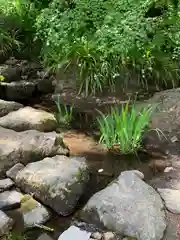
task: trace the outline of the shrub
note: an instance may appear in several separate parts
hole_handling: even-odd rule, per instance
[[[111,113],[107,115],[100,113],[100,117],[98,119],[98,123],[101,136],[100,140],[106,147],[109,150],[115,151],[119,153],[124,154],[134,153],[140,149],[142,137],[144,132],[147,128],[153,111],[153,107],[149,106],[145,107],[138,111],[135,105],[130,107],[128,103],[121,108],[115,107],[111,109]]]
[[[42,54],[45,64],[56,70],[63,67],[66,69],[73,63],[77,64],[80,82],[79,87],[81,93],[82,89],[87,94],[102,90],[106,86],[110,86],[113,91],[115,82],[119,80],[124,81],[135,76],[140,85],[147,88],[149,84],[161,86],[175,86],[179,84],[179,65],[180,33],[179,24],[180,16],[178,11],[170,1],[140,0],[109,0],[105,1],[101,0],[52,0],[47,8],[41,11],[36,23],[37,29],[37,36],[42,38],[43,43]]]

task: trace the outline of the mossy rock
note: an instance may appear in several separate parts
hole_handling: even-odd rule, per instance
[[[20,212],[25,213],[26,213],[33,210],[34,209],[38,206],[38,202],[31,197],[30,195],[26,194],[25,196],[24,194],[21,200],[21,206],[19,210]]]

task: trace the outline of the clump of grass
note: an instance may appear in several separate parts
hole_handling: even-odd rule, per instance
[[[146,131],[152,114],[154,109],[151,105],[141,108],[139,111],[134,104],[131,107],[129,103],[127,103],[121,107],[123,108],[117,107],[111,108],[111,113],[107,115],[100,112],[100,117],[97,119],[101,136],[99,141],[104,144],[109,151],[114,151],[121,154],[127,154],[136,153],[141,147],[143,133]]]
[[[55,115],[56,119],[58,123],[59,124],[63,124],[61,123],[69,125],[70,123],[73,119],[73,106],[65,105],[60,104],[60,98],[58,95],[54,100],[56,104],[58,112]]]

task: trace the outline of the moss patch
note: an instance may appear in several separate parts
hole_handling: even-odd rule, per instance
[[[38,206],[38,202],[31,197],[31,196],[27,194],[23,196],[21,200],[21,206],[19,210],[21,213],[26,213],[33,210],[34,209]]]

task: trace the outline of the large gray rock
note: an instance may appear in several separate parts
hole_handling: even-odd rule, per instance
[[[125,171],[127,172],[122,172],[120,176],[103,190],[95,194],[88,202],[80,214],[81,219],[85,221],[93,223],[100,227],[104,227],[117,233],[124,236],[134,237],[139,240],[158,240],[162,239],[166,225],[165,218],[165,214],[163,210],[163,204],[161,199],[159,195],[152,187],[148,185],[143,181],[134,173],[130,171]]]
[[[33,107],[25,107],[15,111],[14,111],[10,113],[5,116],[0,118],[0,126],[18,131],[22,131],[34,129],[39,131],[46,132],[55,130],[57,126],[57,122],[55,116],[51,113],[42,110],[31,108]]]
[[[35,130],[30,130],[22,132],[18,132],[0,127],[0,175],[4,174],[8,170],[15,164],[20,162],[25,164],[43,159],[44,157],[64,154],[68,154],[68,150],[63,143],[63,141],[60,134],[56,134],[56,132],[46,133],[39,132]]]
[[[75,226],[72,226],[70,227],[59,236],[58,240],[72,240],[76,239],[81,240],[90,240],[91,233],[89,232],[84,231]]]
[[[34,197],[39,200],[46,205],[50,207],[59,214],[66,216],[72,213],[80,197],[83,193],[87,182],[89,178],[86,162],[84,158],[69,157],[63,156],[58,156],[58,155],[51,158],[46,158],[41,161],[37,162],[28,164],[23,170],[19,172],[16,178],[16,183],[24,192],[29,193],[33,193]]]
[[[0,117],[4,116],[9,113],[13,111],[15,111],[23,107],[23,105],[19,103],[11,101],[5,101],[0,99]]]
[[[0,211],[0,237],[6,234],[12,229],[14,222],[12,219],[7,216],[4,212]]]

